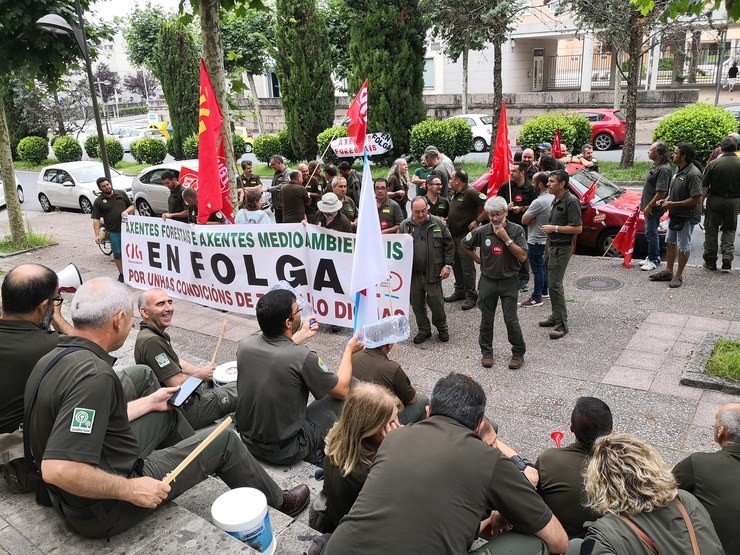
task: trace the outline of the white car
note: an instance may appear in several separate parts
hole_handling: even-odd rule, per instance
[[[80,209],[83,213],[90,214],[92,210],[92,205],[96,197],[100,195],[96,180],[104,175],[103,165],[99,162],[89,161],[78,161],[65,163],[44,167],[37,178],[38,198],[40,205],[45,212],[50,212],[56,207],[73,208]],[[132,178],[110,168],[113,189],[125,191],[131,199],[131,186]]]
[[[122,145],[124,152],[129,152],[131,144],[135,141],[146,138],[151,138],[160,140],[164,143],[166,141],[165,137],[159,130],[153,129],[131,129],[116,137]]]
[[[5,197],[4,184],[1,173],[0,176],[0,209],[6,205]],[[16,190],[18,199],[21,204],[24,202],[24,193],[21,185],[16,176]]]
[[[168,201],[169,191],[162,181],[162,173],[169,170],[179,178],[182,165],[198,172],[198,159],[191,160],[175,161],[145,168],[132,182],[132,200],[141,216],[153,216],[162,214],[168,211]],[[182,184],[189,187],[188,183]]]
[[[459,118],[464,119],[471,129],[473,140],[473,148],[475,152],[483,152],[491,148],[492,126],[492,116],[485,114],[460,114],[446,119],[452,119]]]

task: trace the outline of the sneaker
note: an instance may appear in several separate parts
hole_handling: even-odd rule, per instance
[[[420,344],[424,342],[429,338],[431,337],[431,333],[425,332],[418,332],[413,339],[413,343],[416,344]]]
[[[676,276],[675,275],[671,281],[670,280],[669,287],[672,288],[678,288],[682,286],[682,281],[683,283],[682,277]]]
[[[481,365],[485,368],[492,368],[494,360],[492,355],[484,355],[481,359]]]
[[[645,259],[639,262],[639,265],[644,265],[652,261],[648,258],[650,257],[646,257]]]
[[[533,307],[542,306],[543,304],[542,300],[538,301],[532,298],[530,298],[520,303],[521,308],[522,307]]]
[[[449,334],[448,330],[443,330],[438,332],[438,335],[439,341],[444,342],[448,342],[449,340]]]
[[[721,266],[722,271],[731,271],[732,267],[731,262],[732,261],[724,259],[722,263],[722,268]]]
[[[712,271],[716,271],[717,267],[716,262],[712,262],[712,263],[705,261],[702,265],[703,268]]]
[[[528,284],[525,282],[520,282],[519,289],[520,292],[527,292],[529,289]]]
[[[541,295],[542,300],[543,299],[549,299],[550,297],[550,296],[549,292],[546,292]]]
[[[673,278],[673,273],[667,270],[662,270],[649,276],[649,280],[654,281],[668,281],[670,282]]]
[[[641,270],[644,271],[653,271],[657,269],[658,267],[656,264],[651,261],[646,262],[648,263],[643,263],[642,267],[641,265]]]
[[[517,370],[521,368],[523,364],[523,357],[519,357],[513,356],[510,361],[508,368],[513,370]]]

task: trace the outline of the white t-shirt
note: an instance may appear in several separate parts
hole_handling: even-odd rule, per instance
[[[262,210],[251,211],[244,209],[240,209],[237,214],[235,220],[235,224],[268,224],[272,222],[266,212]]]

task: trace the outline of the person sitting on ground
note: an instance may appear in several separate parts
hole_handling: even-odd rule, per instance
[[[670,468],[655,449],[643,441],[629,434],[614,433],[597,439],[584,475],[586,506],[601,517],[590,525],[580,548],[581,555],[608,553],[636,555],[651,555],[658,553],[677,555],[720,555],[724,552],[707,511],[693,495],[677,488]],[[573,540],[572,544],[576,544],[582,540]]]
[[[727,554],[740,554],[740,536],[737,532],[737,517],[740,513],[740,480],[728,478],[738,476],[740,471],[740,403],[729,403],[722,406],[716,415],[714,429],[714,440],[721,447],[720,451],[712,453],[694,452],[674,467],[673,472],[679,488],[687,491],[694,495],[708,511],[718,535]]]
[[[484,442],[490,446],[499,449],[504,456],[510,458],[521,472],[525,475],[533,487],[537,487],[539,480],[539,474],[532,463],[526,458],[502,441],[498,435],[498,425],[492,422],[488,417],[484,417],[479,435]]]
[[[191,224],[198,224],[198,194],[194,189],[188,188],[184,188],[182,192],[182,197],[188,211],[188,216],[187,221]],[[218,210],[210,214],[206,223],[206,225],[222,225],[228,223],[222,211]]]
[[[342,211],[342,204],[334,193],[326,193],[317,204],[318,212],[314,224],[324,228],[347,233],[353,233],[352,225]]]
[[[594,397],[579,397],[571,414],[570,430],[575,435],[576,441],[567,447],[547,449],[541,453],[535,464],[540,476],[538,491],[545,502],[559,519],[570,538],[582,538],[586,531],[585,522],[595,520],[599,516],[583,506],[584,493],[583,472],[590,457],[594,442],[598,437],[611,433],[613,424],[611,411],[604,401]]]
[[[74,327],[70,335],[60,337],[58,347],[39,360],[29,378],[24,403],[30,407],[30,419],[23,425],[31,440],[31,453],[51,494],[56,512],[79,534],[93,538],[110,537],[129,529],[149,515],[164,502],[175,498],[212,474],[217,474],[230,487],[253,487],[264,493],[270,506],[296,516],[308,505],[309,491],[305,484],[284,492],[249,453],[235,434],[226,432],[216,437],[192,464],[188,465],[170,485],[162,480],[210,434],[206,430],[185,439],[177,431],[178,411],[172,411],[169,402],[177,387],[158,389],[149,395],[127,403],[122,385],[111,366],[115,359],[108,354],[122,347],[132,326],[133,304],[128,288],[109,278],[97,278],[84,283],[77,291],[72,301],[72,320]],[[143,420],[137,434],[130,423]]]
[[[262,198],[263,194],[261,190],[252,190],[247,192],[246,199],[245,208],[240,209],[237,214],[235,219],[235,223],[240,224],[267,224],[271,223],[271,219],[265,211],[261,209],[262,203]]]
[[[380,444],[391,431],[401,427],[398,416],[403,405],[397,397],[380,385],[368,383],[360,383],[353,386],[345,402],[339,419],[329,432],[326,439],[326,457],[323,464],[324,472],[324,482],[323,491],[326,497],[326,510],[325,517],[320,527],[320,532],[329,533],[334,531],[342,518],[349,513],[363,486]]]
[[[429,400],[425,395],[419,394],[411,384],[410,380],[398,362],[389,358],[389,354],[394,345],[390,344],[370,349],[366,348],[354,354],[352,358],[353,377],[360,381],[374,383],[388,388],[404,405],[402,411],[398,416],[401,423],[405,425],[414,423],[424,419]]]
[[[286,290],[271,290],[258,300],[256,307],[256,316],[262,333],[253,335],[240,341],[237,352],[238,386],[239,398],[236,413],[236,421],[243,441],[254,455],[274,464],[289,465],[301,460],[320,465],[324,457],[324,437],[339,416],[342,402],[348,393],[352,376],[352,354],[363,347],[355,334],[346,345],[337,373],[331,372],[326,364],[317,354],[301,344],[318,331],[317,315],[307,316],[306,326],[302,326],[300,309],[293,292]],[[307,406],[309,391],[316,400]]]
[[[212,380],[215,366],[210,363],[201,367],[195,365],[179,357],[173,348],[170,337],[165,330],[172,325],[172,320],[175,310],[173,299],[163,289],[151,289],[140,294],[137,305],[142,321],[135,343],[134,354],[136,363],[149,366],[155,373],[162,386],[169,387],[180,387],[191,375],[203,381],[190,403],[180,409],[192,427],[196,430],[212,424],[217,420],[235,411],[237,400],[236,383],[214,388],[207,387]]]

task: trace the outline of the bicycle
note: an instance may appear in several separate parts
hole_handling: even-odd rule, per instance
[[[110,240],[110,235],[106,228],[101,225],[99,232],[100,241],[98,244],[100,250],[104,255],[109,256],[112,254],[112,246]]]

